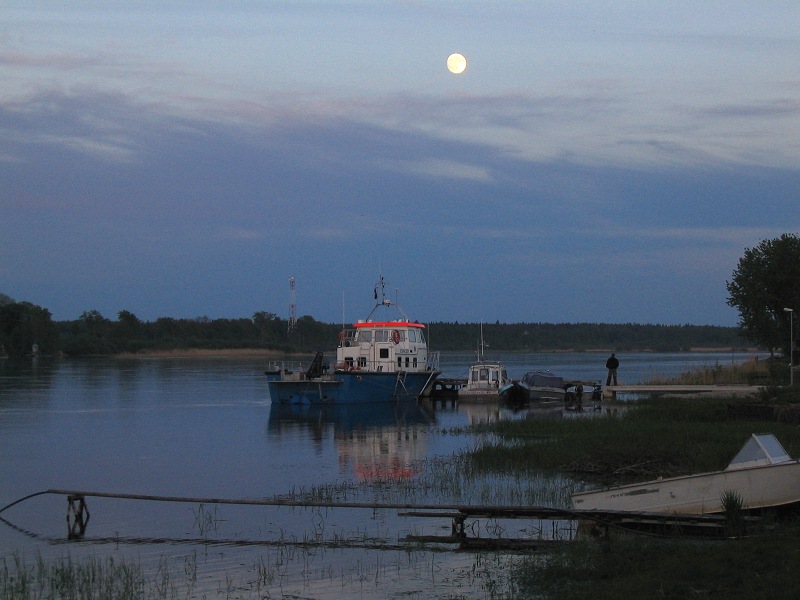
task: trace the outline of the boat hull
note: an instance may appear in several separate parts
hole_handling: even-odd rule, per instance
[[[563,388],[539,386],[532,386],[528,385],[523,382],[514,382],[503,387],[499,392],[499,397],[504,400],[510,403],[564,403],[566,394]]]
[[[470,403],[495,403],[499,401],[500,397],[497,389],[487,390],[483,391],[479,390],[470,390],[466,391],[462,388],[458,393],[458,398],[459,402]]]
[[[573,507],[582,510],[597,510],[692,514],[710,514],[723,512],[722,498],[726,492],[735,492],[742,498],[742,509],[749,510],[783,506],[800,503],[800,461],[789,461],[783,463],[736,470],[729,470],[664,479],[573,494],[572,499]]]
[[[316,378],[288,377],[280,371],[266,372],[270,396],[273,403],[292,404],[353,404],[383,402],[395,402],[399,400],[417,398],[432,385],[440,371],[400,372],[394,373],[355,371],[336,371],[331,374]]]

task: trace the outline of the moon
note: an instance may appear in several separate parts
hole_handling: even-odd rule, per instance
[[[447,59],[447,67],[450,72],[454,74],[460,74],[464,72],[467,67],[467,60],[462,54],[458,53],[452,53]]]

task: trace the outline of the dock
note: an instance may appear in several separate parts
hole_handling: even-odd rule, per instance
[[[427,396],[434,400],[456,400],[460,389],[467,384],[467,378],[437,378],[428,393]]]
[[[726,395],[747,396],[755,394],[761,390],[762,386],[738,384],[685,385],[681,384],[637,384],[633,385],[603,386],[603,395],[607,398],[615,398],[620,394],[647,394],[670,395],[693,395],[697,394],[712,395]]]
[[[662,535],[731,536],[728,518],[721,514],[693,515],[623,511],[592,510],[536,506],[460,505],[398,503],[311,501],[276,499],[238,499],[168,496],[59,489],[49,489],[26,496],[0,509],[0,514],[15,505],[34,497],[49,494],[67,496],[67,539],[80,541],[85,536],[90,518],[87,498],[108,498],[139,501],[230,505],[271,506],[337,509],[396,510],[399,517],[438,518],[450,521],[450,535],[406,535],[403,541],[415,543],[431,543],[454,544],[460,549],[471,548],[489,548],[496,549],[531,548],[566,540],[558,537],[508,537],[504,535],[481,535],[481,529],[473,526],[481,519],[492,522],[512,519],[526,519],[552,523],[569,522],[567,539],[573,539],[578,527],[582,524],[590,528],[592,535],[608,538],[611,529],[658,531]],[[253,543],[273,543],[268,540]]]

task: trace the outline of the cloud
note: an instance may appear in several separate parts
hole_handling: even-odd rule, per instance
[[[82,69],[88,66],[94,66],[99,64],[98,59],[74,54],[36,54],[18,51],[6,51],[0,53],[0,66],[13,67],[38,68],[53,69]]]
[[[456,161],[445,159],[436,159],[429,161],[399,161],[386,164],[387,170],[394,170],[413,175],[417,175],[434,178],[457,179],[487,183],[492,183],[492,178],[488,169],[483,166],[460,163]]]
[[[566,159],[532,160],[510,153],[502,145],[459,140],[421,129],[404,130],[346,118],[286,112],[281,120],[242,123],[175,116],[152,105],[136,105],[122,95],[50,95],[35,97],[25,111],[0,104],[0,126],[11,161],[0,162],[0,208],[4,213],[0,234],[10,241],[0,252],[8,294],[48,306],[60,318],[72,318],[95,305],[106,315],[124,308],[146,318],[171,314],[241,316],[262,308],[276,313],[285,302],[284,279],[295,274],[318,300],[307,297],[304,312],[333,322],[339,315],[322,301],[346,282],[373,276],[380,261],[408,288],[420,286],[419,318],[443,320],[493,318],[509,321],[531,319],[530,306],[518,298],[536,298],[537,315],[554,320],[631,320],[630,312],[613,306],[620,296],[642,299],[637,315],[648,321],[724,322],[729,316],[715,316],[715,306],[724,305],[724,282],[744,249],[799,224],[794,220],[800,172],[729,164],[666,168],[589,166]],[[236,305],[209,305],[203,298],[207,285],[229,289]],[[648,306],[643,291],[677,302],[675,288],[684,289],[683,307]],[[593,301],[582,305],[573,297],[585,286]],[[493,307],[494,315],[476,314],[476,306]],[[473,256],[491,268],[477,274]]]
[[[766,102],[762,101],[746,103],[728,104],[722,104],[697,110],[696,113],[701,116],[712,117],[719,117],[739,119],[744,118],[768,119],[800,117],[800,100],[784,98]]]

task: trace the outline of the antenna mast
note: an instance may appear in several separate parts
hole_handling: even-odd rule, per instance
[[[290,294],[289,310],[288,327],[288,333],[291,334],[295,327],[297,322],[296,309],[296,298],[295,279],[292,275],[289,280]]]

